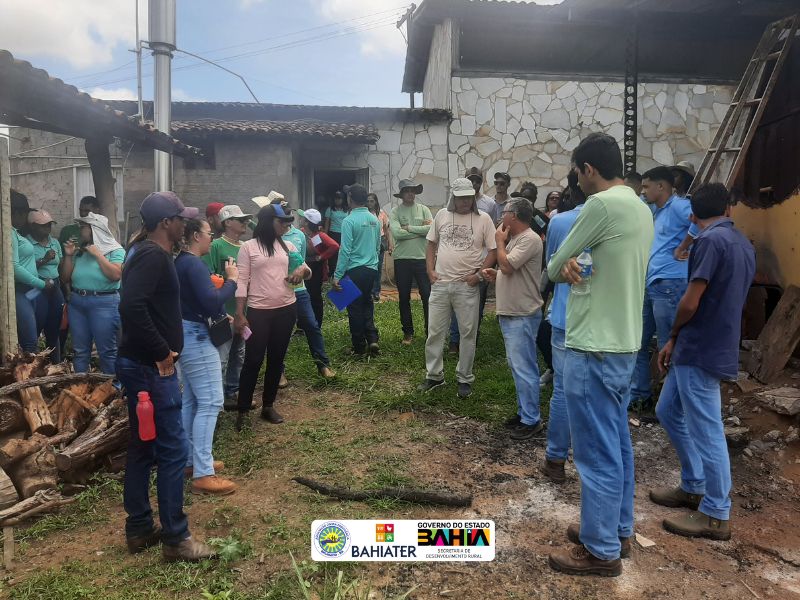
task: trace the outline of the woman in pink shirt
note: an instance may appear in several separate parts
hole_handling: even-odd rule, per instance
[[[312,274],[310,269],[304,262],[289,273],[289,253],[297,253],[296,247],[282,239],[294,220],[280,205],[267,205],[257,214],[258,222],[251,240],[244,242],[239,250],[238,261],[239,272],[236,295],[237,304],[234,325],[236,332],[246,338],[244,363],[239,384],[237,430],[241,428],[244,414],[250,410],[257,381],[266,353],[267,363],[263,385],[261,417],[272,423],[282,423],[283,419],[273,406],[276,397],[284,359],[296,319],[294,289],[289,285],[298,283]]]

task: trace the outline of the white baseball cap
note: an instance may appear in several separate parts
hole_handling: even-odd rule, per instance
[[[218,213],[220,221],[223,222],[229,219],[234,218],[252,218],[253,215],[244,213],[240,207],[236,205],[225,205]]]
[[[307,220],[314,225],[318,225],[322,222],[322,218],[321,213],[316,209],[313,208],[305,210],[298,210],[297,212],[301,218],[303,218]]]
[[[451,184],[451,191],[454,196],[458,197],[471,196],[475,196],[475,190],[471,181],[466,178],[456,178]]]

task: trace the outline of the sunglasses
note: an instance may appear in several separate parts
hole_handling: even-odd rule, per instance
[[[239,222],[240,223],[245,224],[249,222],[250,222],[251,219],[248,217],[242,217],[240,218],[233,218],[233,220],[235,220]]]

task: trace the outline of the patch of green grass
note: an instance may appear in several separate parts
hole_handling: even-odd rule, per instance
[[[21,583],[10,589],[8,597],[12,600],[70,600],[93,599],[102,597],[98,588],[92,581],[95,574],[86,565],[77,562],[67,564],[58,569],[50,569],[33,575]]]
[[[238,476],[249,476],[269,465],[271,450],[271,444],[269,440],[257,439],[254,430],[250,427],[245,427],[242,431],[237,433],[234,428],[235,418],[235,413],[222,413],[218,419],[212,453],[215,459],[224,461],[227,471]]]
[[[472,396],[466,399],[456,398],[455,371],[457,356],[445,353],[445,377],[448,384],[428,394],[417,393],[416,386],[425,379],[424,338],[419,334],[411,346],[401,345],[402,333],[397,302],[378,303],[375,308],[375,322],[380,334],[381,355],[373,358],[352,357],[349,352],[351,346],[346,312],[339,313],[327,306],[323,328],[327,351],[337,374],[336,380],[328,381],[318,377],[304,338],[299,336],[292,339],[285,363],[287,375],[295,386],[312,390],[319,401],[324,402],[325,391],[332,390],[357,398],[359,410],[377,414],[391,410],[428,410],[455,414],[498,425],[517,410],[515,388],[506,360],[504,343],[495,315],[487,312],[482,320],[474,364],[475,381]],[[417,331],[423,332],[421,302],[413,301],[412,307]],[[550,387],[541,390],[542,417],[548,417]]]

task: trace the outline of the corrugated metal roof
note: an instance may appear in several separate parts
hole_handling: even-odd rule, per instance
[[[217,135],[226,136],[261,136],[294,137],[354,142],[368,144],[375,143],[379,138],[378,132],[372,124],[357,124],[304,121],[231,120],[200,119],[173,121],[172,132],[181,137]]]
[[[83,138],[106,135],[136,141],[157,149],[182,155],[201,154],[200,150],[155,129],[151,124],[145,123],[85,93],[57,78],[50,76],[45,70],[33,67],[29,62],[17,59],[8,51],[0,49],[0,121],[7,124],[29,126],[68,134]]]

